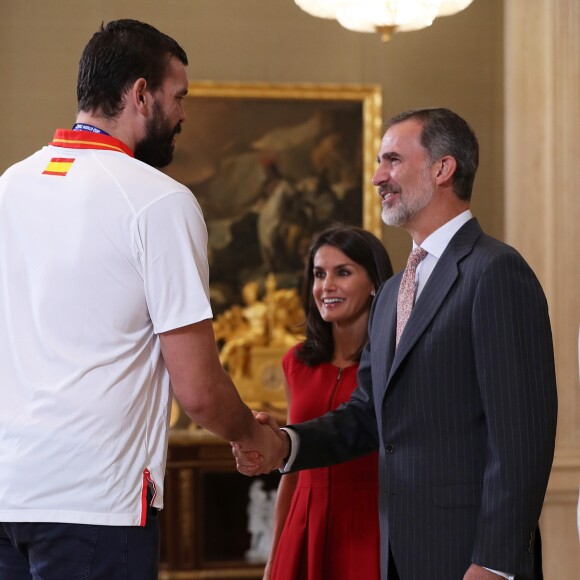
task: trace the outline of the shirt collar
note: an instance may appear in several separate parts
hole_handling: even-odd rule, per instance
[[[82,149],[90,149],[109,150],[121,152],[133,157],[133,153],[130,148],[121,141],[108,135],[79,130],[57,129],[54,136],[53,141],[49,145],[63,148]]]
[[[439,259],[449,243],[453,237],[463,225],[474,217],[469,209],[463,212],[452,219],[436,230],[425,239],[420,246],[437,259]],[[418,246],[413,240],[413,250]]]

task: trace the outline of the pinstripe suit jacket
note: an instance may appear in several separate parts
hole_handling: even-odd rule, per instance
[[[542,578],[535,560],[535,536],[553,458],[557,409],[552,340],[546,300],[538,280],[522,257],[512,248],[484,234],[474,218],[457,232],[440,258],[416,304],[395,352],[396,302],[402,273],[385,282],[374,302],[369,321],[369,340],[360,364],[359,384],[350,401],[331,414],[293,427],[300,435],[300,446],[293,470],[343,462],[377,448],[380,452],[380,508],[383,579],[388,579],[387,564],[389,543],[402,580],[461,580],[471,562],[515,574],[517,578]]]

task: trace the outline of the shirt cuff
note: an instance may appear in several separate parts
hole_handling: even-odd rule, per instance
[[[283,467],[279,469],[279,473],[288,473],[291,469],[294,461],[298,452],[299,446],[299,437],[297,433],[293,430],[285,427],[281,427],[281,430],[285,431],[288,435],[290,439],[291,445],[291,451],[286,463]]]
[[[514,576],[503,572],[497,571],[486,567],[482,567],[489,571],[494,573],[505,578],[509,580],[514,580]]]

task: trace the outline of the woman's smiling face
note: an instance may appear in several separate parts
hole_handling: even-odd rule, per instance
[[[323,320],[330,323],[345,324],[350,324],[368,314],[372,300],[371,293],[374,288],[365,268],[351,259],[335,246],[323,245],[316,252],[313,262],[313,282],[312,293],[317,307]]]

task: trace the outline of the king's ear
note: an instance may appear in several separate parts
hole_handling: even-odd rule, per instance
[[[435,175],[438,185],[441,185],[450,180],[453,176],[455,172],[457,167],[457,163],[454,157],[450,156],[443,156],[435,162],[434,166],[436,170],[436,174]]]

